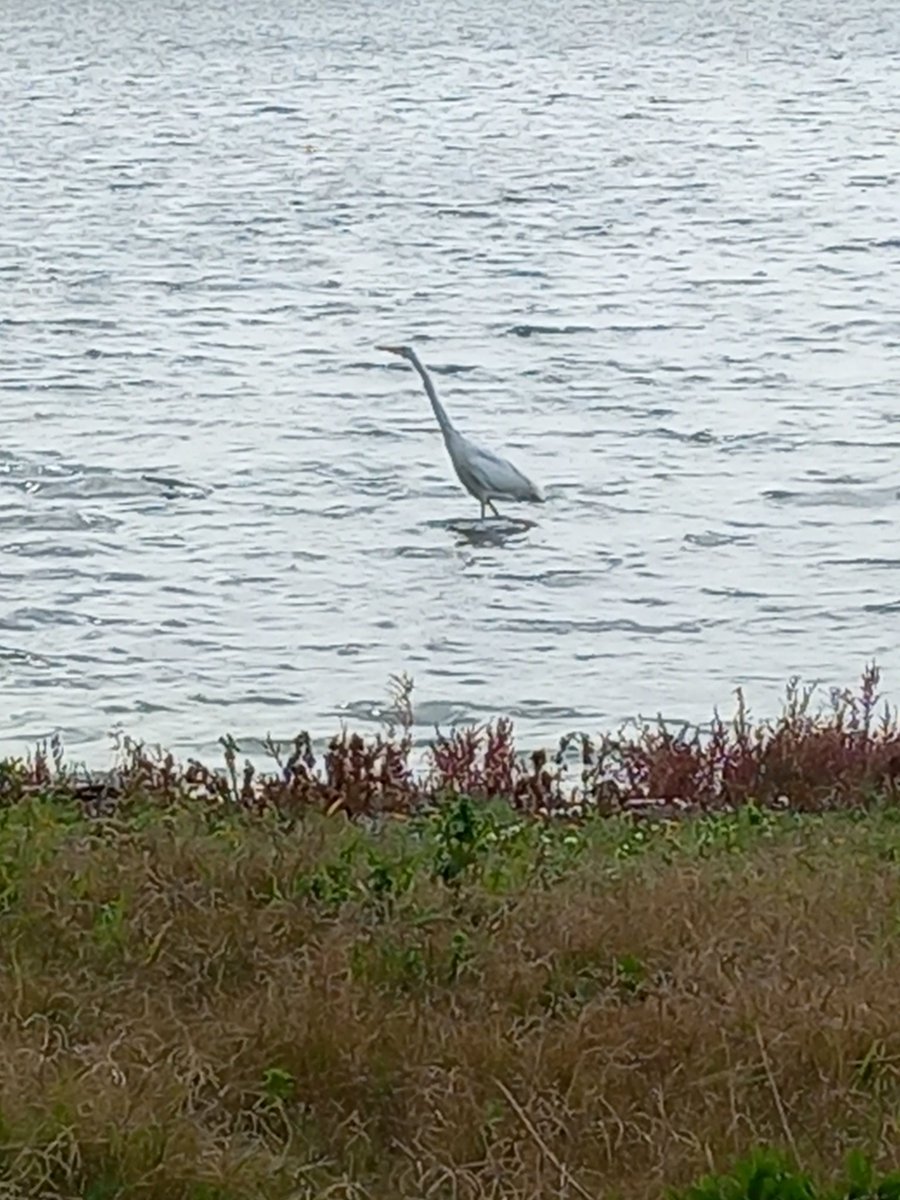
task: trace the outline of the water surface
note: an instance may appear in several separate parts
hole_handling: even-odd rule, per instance
[[[875,655],[894,689],[900,676],[900,546],[897,535],[900,446],[900,204],[900,26],[890,3],[753,5],[513,2],[163,3],[60,0],[8,7],[0,47],[0,744],[16,751],[57,729],[76,758],[106,760],[114,726],[187,752],[207,752],[225,729],[245,739],[375,720],[393,670],[415,676],[419,727],[510,712],[526,743],[648,712],[699,720],[741,683],[759,712],[772,709],[789,674],[844,685]],[[460,428],[511,457],[548,490],[544,508],[508,512],[537,524],[507,537],[466,532],[479,507],[456,484],[416,376],[373,349],[383,341],[415,341]]]

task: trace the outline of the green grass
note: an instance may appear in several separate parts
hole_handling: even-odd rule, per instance
[[[385,1198],[676,1197],[680,1200],[900,1195],[894,1169],[900,1140],[900,814],[890,806],[806,816],[758,808],[665,824],[619,817],[572,822],[532,820],[504,805],[451,798],[426,814],[359,823],[310,811],[298,818],[134,797],[107,819],[87,818],[78,804],[48,789],[0,808],[0,1171],[0,1195],[205,1200],[334,1196]]]

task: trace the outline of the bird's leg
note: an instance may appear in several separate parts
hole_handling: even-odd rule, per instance
[[[481,512],[480,519],[483,521],[485,518],[485,504],[484,499],[480,501],[481,508]]]
[[[487,500],[487,504],[494,516],[498,518],[501,516],[491,500]]]

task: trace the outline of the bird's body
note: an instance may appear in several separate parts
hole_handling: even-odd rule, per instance
[[[456,429],[439,399],[430,376],[412,348],[408,346],[381,346],[380,349],[396,354],[410,362],[421,378],[443,436],[448,453],[459,480],[467,490],[481,504],[481,516],[484,520],[486,508],[490,508],[495,516],[499,516],[493,500],[509,500],[542,503],[545,498],[540,488],[508,461],[468,439]]]

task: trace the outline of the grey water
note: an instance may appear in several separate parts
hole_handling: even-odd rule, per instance
[[[900,690],[900,71],[900,18],[888,0],[707,3],[696,0],[440,0],[154,0],[59,0],[4,6],[0,75],[0,750],[19,752],[57,730],[76,759],[106,762],[116,727],[184,753],[208,753],[226,730],[239,740],[376,725],[392,671],[414,676],[418,736],[439,724],[512,714],[522,742],[545,742],[571,727],[598,731],[639,713],[702,721],[741,684],[758,713],[772,712],[791,673],[827,686],[851,684],[874,656],[890,695]],[[414,341],[460,429],[513,460],[548,491],[544,507],[499,509],[534,525],[478,529],[478,506],[456,483],[417,377],[375,343]]]

